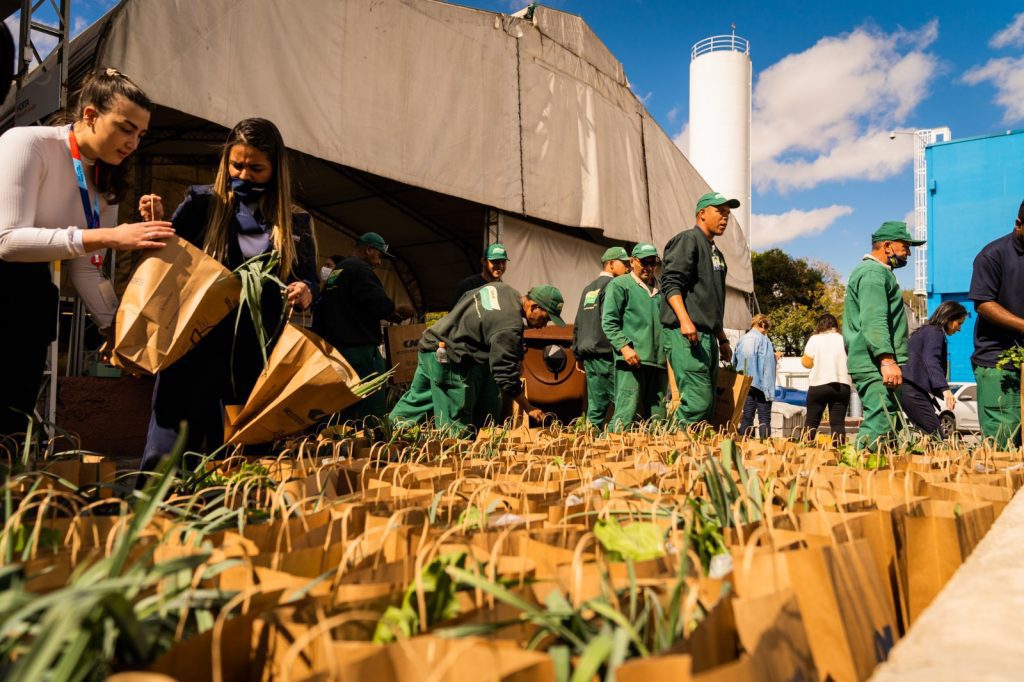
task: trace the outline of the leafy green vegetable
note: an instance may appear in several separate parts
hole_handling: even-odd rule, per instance
[[[424,568],[421,574],[422,589],[425,597],[427,623],[428,627],[459,615],[460,609],[456,594],[459,587],[446,570],[450,567],[464,569],[468,558],[466,552],[441,555]],[[416,635],[421,627],[415,579],[407,588],[400,607],[389,606],[376,626],[373,639],[374,643],[385,644],[401,639],[406,639]]]
[[[596,522],[594,534],[612,561],[644,561],[665,556],[664,533],[659,526],[651,522],[632,522],[622,526],[613,518]]]

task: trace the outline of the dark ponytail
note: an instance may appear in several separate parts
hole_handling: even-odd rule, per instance
[[[155,106],[142,89],[128,77],[115,69],[109,68],[99,68],[86,75],[67,112],[57,122],[70,123],[83,120],[85,106],[92,105],[101,113],[107,113],[112,109],[119,96],[151,113]],[[116,166],[97,159],[97,188],[104,196],[108,204],[116,204],[123,200],[129,189],[128,177],[131,170],[131,156]]]

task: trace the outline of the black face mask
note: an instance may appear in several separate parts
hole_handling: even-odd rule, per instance
[[[899,256],[895,254],[888,257],[888,263],[892,269],[898,269],[903,267],[908,264],[908,256]]]

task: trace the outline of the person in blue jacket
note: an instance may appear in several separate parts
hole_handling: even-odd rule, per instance
[[[755,412],[758,420],[758,435],[762,438],[769,438],[771,426],[771,409],[775,391],[777,360],[779,356],[767,334],[770,328],[770,321],[764,313],[753,316],[751,330],[741,338],[734,352],[734,364],[737,369],[753,379],[744,406],[739,430],[742,435],[752,435]]]
[[[911,335],[909,341],[908,360],[903,367],[903,379],[902,406],[907,417],[922,433],[942,437],[949,435],[942,432],[941,424],[935,410],[936,398],[943,398],[946,410],[953,410],[956,401],[947,381],[948,360],[947,337],[960,331],[962,325],[968,313],[962,304],[954,301],[946,301],[939,305],[925,324]]]

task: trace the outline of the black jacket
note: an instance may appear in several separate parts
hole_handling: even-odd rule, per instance
[[[682,296],[685,308],[698,332],[717,334],[723,331],[723,323],[725,303],[725,286],[727,267],[721,252],[698,227],[683,231],[669,240],[664,249],[661,283],[662,295],[661,320],[664,327],[678,329],[679,321],[669,303],[669,299],[676,295]]]
[[[602,315],[605,289],[614,278],[609,273],[598,277],[583,289],[573,329],[572,350],[576,357],[580,359],[599,357],[606,357],[610,359],[613,353],[613,348],[602,328]]]
[[[473,291],[483,286],[488,283],[479,272],[461,280],[457,285],[451,301],[449,305],[449,310],[453,310],[458,303],[466,293]]]
[[[236,330],[236,313],[229,314],[178,362],[160,373],[154,403],[155,418],[160,426],[174,428],[183,420],[189,421],[189,448],[199,448],[204,439],[209,447],[216,447],[223,436],[219,404],[244,404],[263,367],[263,356],[250,315],[245,310]],[[212,206],[212,189],[209,185],[188,187],[185,199],[174,212],[171,222],[178,235],[202,249]],[[296,241],[296,260],[285,283],[303,280],[316,296],[318,279],[315,243],[308,214],[293,214],[293,237]],[[265,286],[261,300],[261,310],[264,330],[269,337],[277,331],[284,307],[283,295],[275,286]],[[223,264],[230,269],[238,267],[244,260],[237,240],[238,226],[233,220],[229,228],[227,261]],[[274,338],[266,352],[269,357]]]
[[[948,358],[946,333],[938,325],[926,324],[910,336],[908,344],[908,360],[902,368],[904,381],[912,384],[924,392],[940,397],[949,389],[947,378]]]
[[[521,365],[524,351],[523,347],[524,321],[520,293],[503,282],[493,282],[479,288],[470,295],[463,296],[452,311],[424,332],[419,345],[420,352],[436,352],[440,342],[445,342],[450,362],[457,364],[463,363],[488,366],[498,388],[513,398],[521,394]]]
[[[367,345],[379,345],[382,341],[381,321],[394,315],[395,304],[388,296],[381,282],[369,264],[359,258],[349,257],[337,264],[329,276],[323,293],[314,311],[313,330],[336,348]]]

